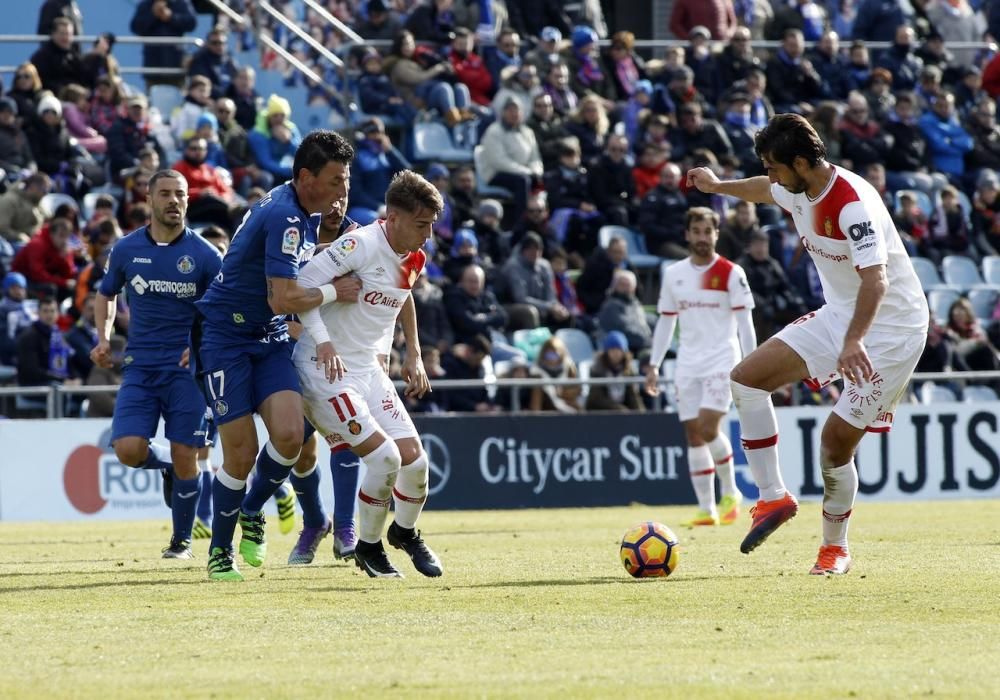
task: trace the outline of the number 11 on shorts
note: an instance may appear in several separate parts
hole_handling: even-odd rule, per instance
[[[356,413],[348,395],[345,392],[328,399],[333,407],[339,419],[342,423],[347,421],[348,416],[352,418],[356,417]],[[345,408],[347,414],[345,417]],[[342,401],[343,407],[341,405]]]

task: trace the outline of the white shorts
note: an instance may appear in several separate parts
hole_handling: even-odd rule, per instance
[[[700,409],[706,409],[721,413],[728,413],[732,399],[730,379],[730,373],[726,371],[703,376],[691,377],[683,375],[676,376],[674,384],[676,393],[678,416],[680,421],[684,422],[697,418]]]
[[[926,341],[926,330],[912,333],[870,332],[863,341],[875,372],[872,380],[860,386],[845,379],[844,389],[833,411],[852,426],[871,432],[887,432],[891,427],[896,406],[905,394],[910,378],[921,355]],[[817,311],[804,315],[774,335],[798,354],[806,363],[810,376],[803,379],[810,388],[817,390],[840,378],[837,362],[846,335],[847,323],[828,311],[828,307],[822,307]]]
[[[317,368],[314,361],[295,361],[302,387],[306,417],[330,445],[346,443],[353,448],[363,442],[380,429],[391,439],[418,438],[418,433],[391,381],[382,369],[378,368],[360,373],[349,371],[342,379],[329,383],[322,369]]]

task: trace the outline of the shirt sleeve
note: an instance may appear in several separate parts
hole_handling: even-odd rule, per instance
[[[888,256],[886,241],[877,226],[873,225],[874,219],[860,200],[848,204],[842,208],[839,219],[840,229],[847,234],[851,259],[855,267],[860,270],[869,267],[887,264]]]
[[[728,289],[730,297],[730,305],[733,310],[749,309],[753,309],[755,305],[753,295],[748,283],[745,272],[741,266],[734,264],[728,282]]]
[[[264,224],[265,234],[265,276],[292,279],[297,279],[299,270],[299,258],[302,245],[306,238],[308,224],[295,212],[295,216],[286,216],[293,210],[276,208],[270,212]]]
[[[778,183],[772,183],[770,189],[772,197],[779,206],[786,211],[791,212],[793,205],[794,195]]]
[[[656,311],[660,314],[677,315],[677,305],[670,288],[670,284],[671,276],[668,274],[664,274],[661,286],[659,298]]]
[[[108,258],[107,266],[104,277],[100,280],[99,292],[106,297],[113,297],[120,293],[125,283],[125,261],[129,255],[121,245],[115,245],[112,249]]]
[[[359,236],[346,234],[336,240],[322,252],[314,257],[302,268],[302,272],[299,282],[304,288],[313,288],[329,283],[334,279],[360,268],[364,254],[361,248]]]
[[[221,270],[222,264],[222,257],[218,252],[210,248],[203,254],[202,271],[203,269],[201,283],[202,287],[199,293],[204,294],[218,275]]]

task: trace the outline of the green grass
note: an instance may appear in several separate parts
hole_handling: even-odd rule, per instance
[[[628,525],[647,518],[674,524],[691,509],[646,507],[425,514],[421,527],[447,568],[443,579],[423,579],[395,549],[389,554],[407,575],[404,581],[376,581],[333,559],[326,539],[314,567],[292,569],[283,565],[294,539],[271,528],[269,562],[260,570],[242,567],[249,580],[239,585],[205,581],[205,542],[196,542],[196,562],[161,561],[158,554],[169,538],[165,523],[0,525],[0,697],[250,697],[415,696],[682,697],[1000,697],[1000,501],[860,504],[851,526],[856,569],[843,578],[807,576],[818,546],[819,507],[811,503],[751,556],[738,553],[747,517],[731,528],[678,532],[683,547],[679,569],[668,579],[631,580],[618,561],[617,540]]]

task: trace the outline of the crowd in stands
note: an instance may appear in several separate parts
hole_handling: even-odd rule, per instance
[[[638,50],[635,36],[602,10],[614,4],[591,0],[572,12],[558,0],[326,0],[322,6],[366,41],[355,43],[297,0],[273,0],[280,12],[344,62],[337,68],[287,27],[241,0],[226,3],[253,22],[238,26],[221,13],[195,52],[175,43],[145,45],[145,67],[183,69],[183,75],[149,74],[143,87],[125,82],[113,53],[115,36],[103,33],[89,48],[74,41],[84,22],[74,0],[45,0],[37,32],[51,37],[25,59],[0,93],[0,271],[3,275],[0,359],[22,385],[95,381],[86,350],[93,337],[92,293],[114,240],[148,222],[148,177],[159,167],[175,167],[190,181],[189,223],[225,247],[245,211],[273,185],[291,178],[291,159],[303,135],[290,94],[303,90],[308,108],[325,107],[353,136],[355,149],[348,216],[364,226],[383,214],[386,184],[402,168],[418,169],[441,191],[446,205],[428,245],[429,265],[414,291],[428,375],[438,378],[640,376],[650,346],[659,268],[636,262],[640,252],[658,261],[685,257],[684,214],[690,206],[710,206],[723,219],[718,251],[744,266],[754,295],[758,343],[824,300],[816,271],[781,209],[701,193],[687,186],[686,170],[705,165],[727,178],[761,174],[753,136],[776,111],[804,114],[823,136],[831,161],[860,173],[882,193],[908,251],[943,272],[954,255],[983,266],[1000,252],[1000,135],[995,100],[1000,94],[1000,0],[675,0],[668,28],[682,42],[657,51]],[[560,411],[657,408],[661,403],[624,384],[489,391],[482,388],[442,392],[422,400],[413,410],[496,411],[513,407]],[[1000,368],[1000,307],[969,303],[966,287],[951,285],[959,298],[935,306],[923,370]],[[130,25],[134,34],[155,37],[189,36],[205,6],[191,0],[140,0]],[[449,157],[430,158],[414,149],[414,130],[435,123],[447,134]],[[242,62],[263,32],[324,78],[314,83],[269,48]],[[150,95],[160,84],[182,88],[168,114],[151,107]],[[259,71],[279,71],[284,89],[257,93]],[[125,303],[116,323],[123,337],[129,330]],[[773,51],[754,47],[762,38],[780,43]],[[792,399],[825,402],[829,394]]]

